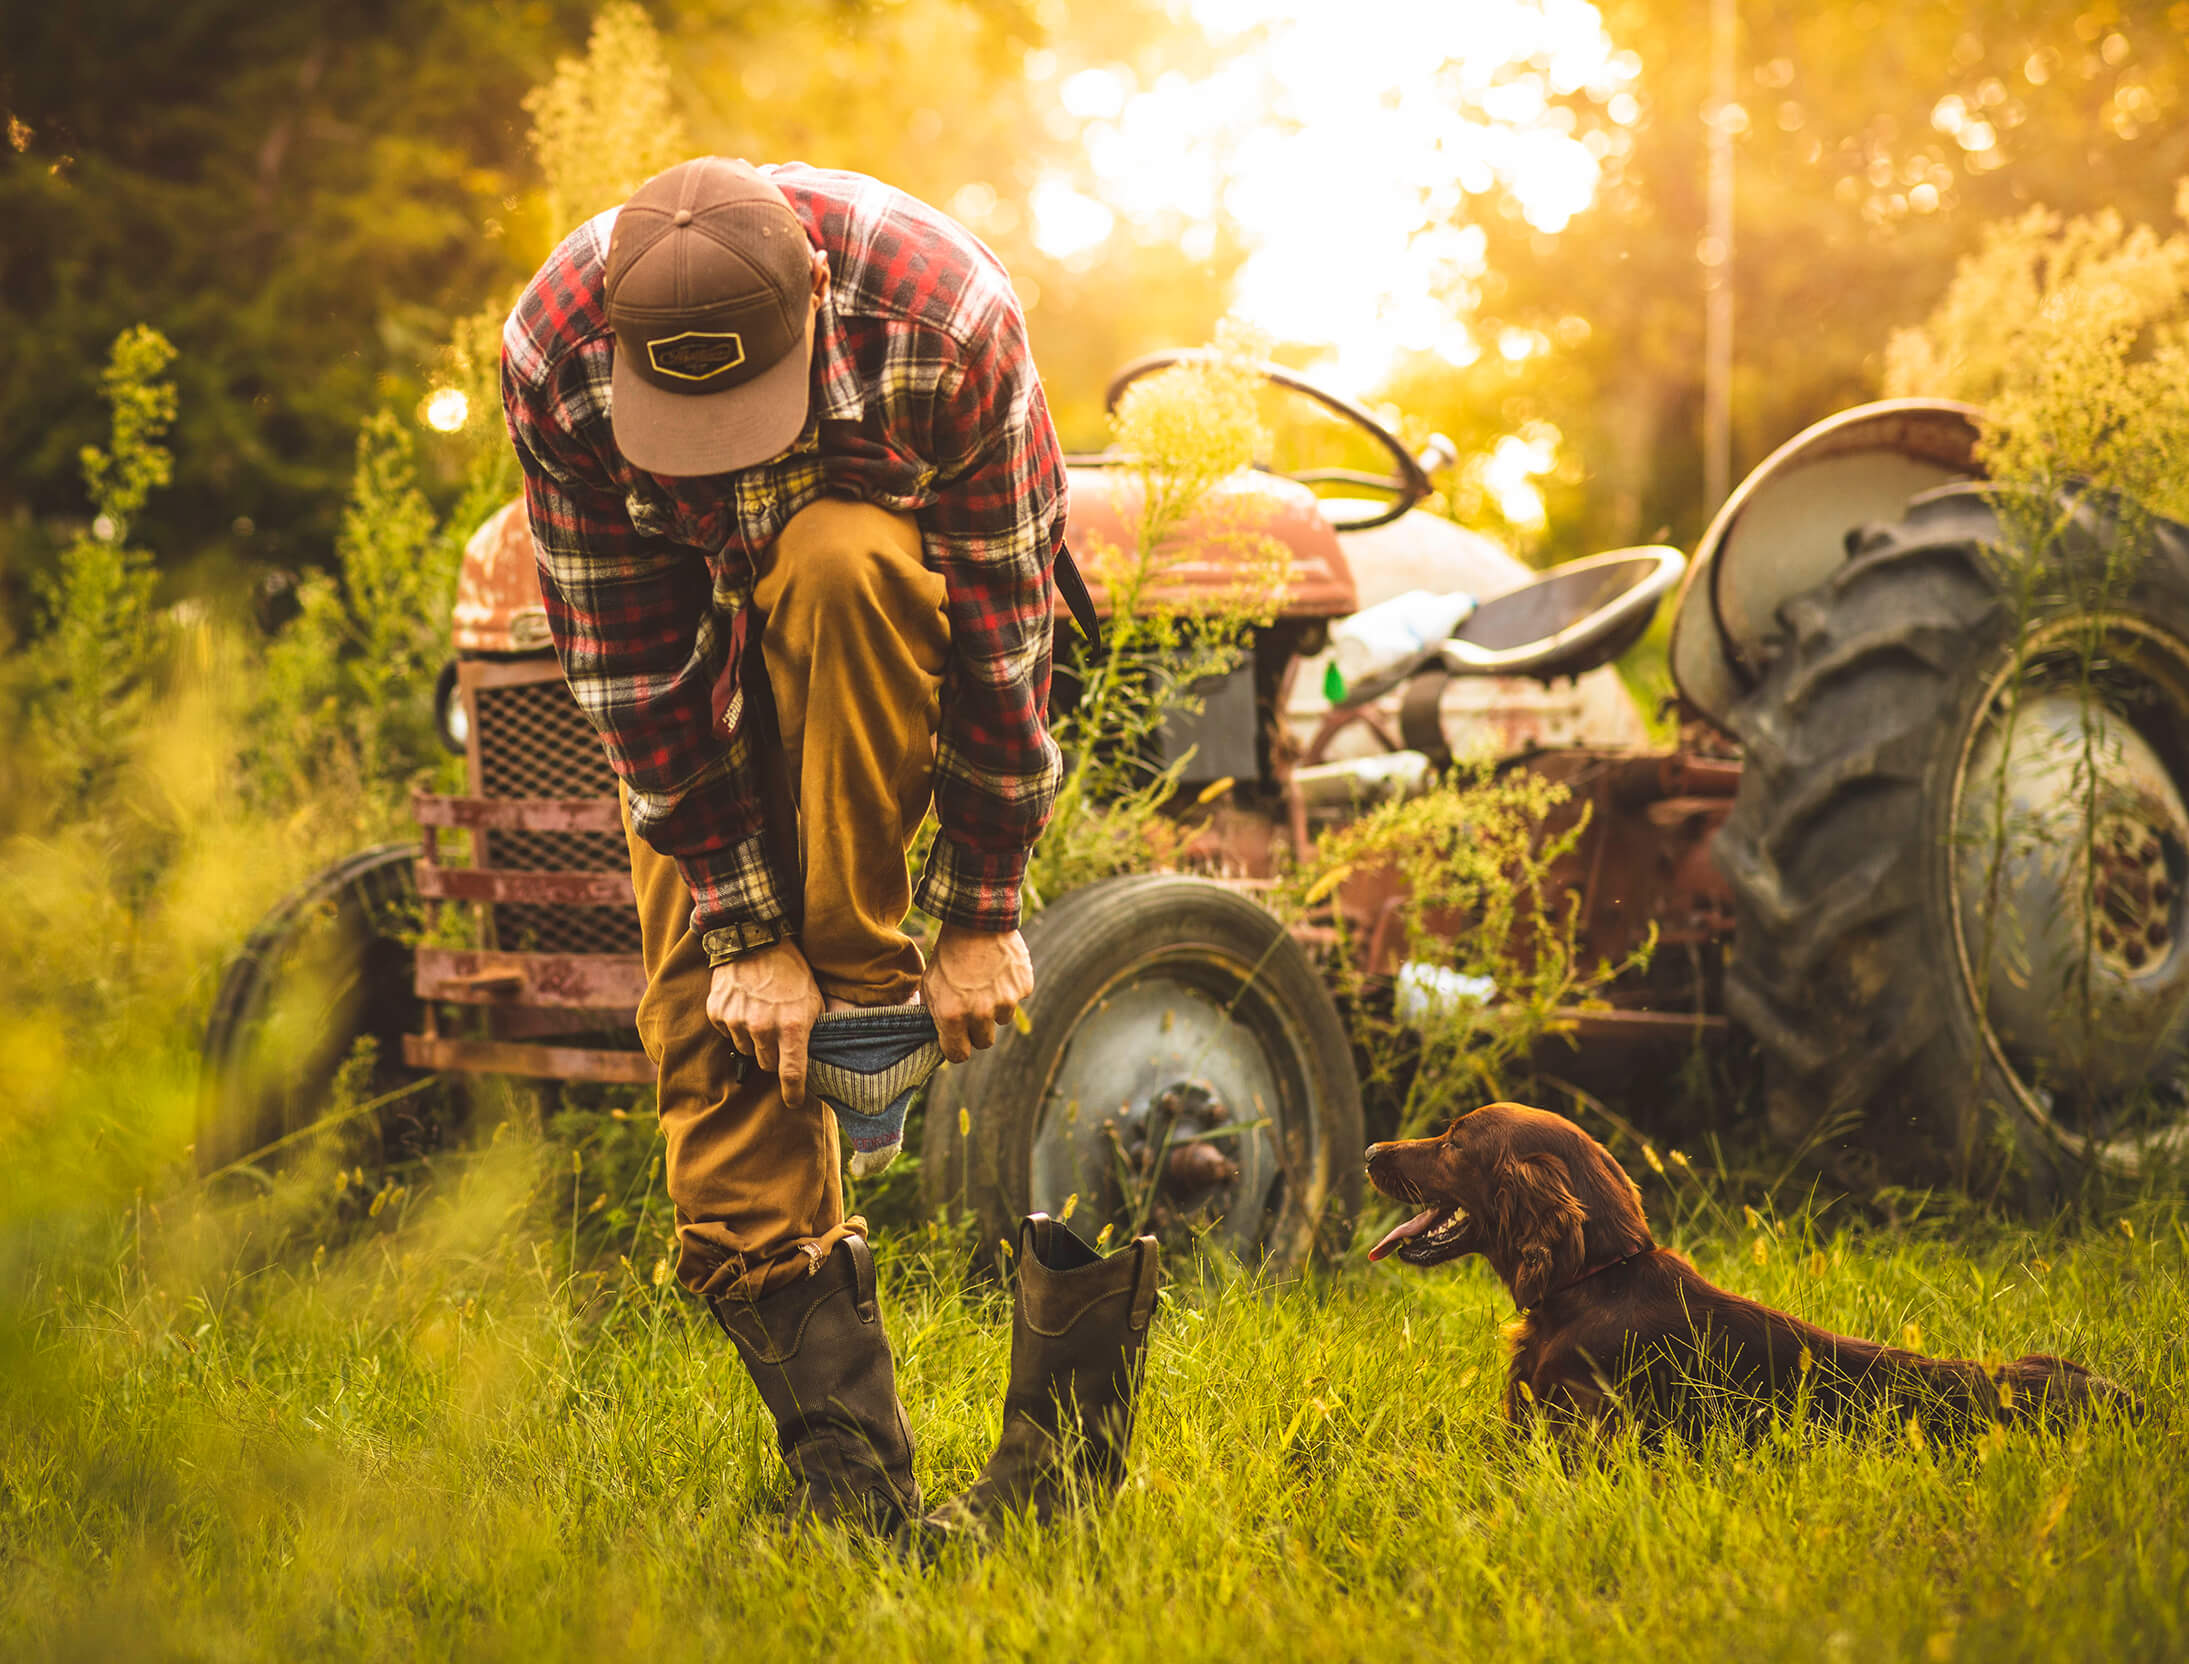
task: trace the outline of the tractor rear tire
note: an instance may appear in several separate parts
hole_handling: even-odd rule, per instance
[[[1726,1006],[1765,1054],[1769,1121],[1782,1138],[1836,1146],[1843,1176],[1871,1183],[1993,1185],[2017,1168],[2041,1201],[2096,1169],[2135,1171],[2189,1130],[2185,1033],[2189,1028],[2189,944],[2183,941],[2189,834],[2179,804],[2189,777],[2189,527],[2141,520],[2129,550],[2111,503],[2083,494],[2033,586],[2010,558],[1990,487],[1956,485],[1914,499],[1903,522],[1850,533],[1850,559],[1829,581],[1781,607],[1779,652],[1732,720],[1746,757],[1736,803],[1715,848],[1737,902]],[[2143,874],[2141,911],[2130,918],[2082,801],[2060,787],[2078,710],[2102,730],[2111,763],[2080,778],[2135,775],[2145,806],[2114,829]],[[2042,848],[1998,843],[1999,802],[2072,837]],[[2125,1059],[2091,1028],[2091,1001],[2149,1042]],[[2080,996],[2085,1050],[2062,1038],[2064,1004]],[[2082,926],[2061,926],[2061,898],[2098,898],[2078,910]],[[2040,971],[2066,985],[2057,998],[2028,980]],[[2100,585],[2112,549],[2112,589]]]
[[[348,1066],[347,1088],[365,1102],[386,1099],[386,1105],[326,1132],[342,1158],[370,1168],[426,1152],[442,1141],[445,1131],[428,1074],[405,1064],[401,1037],[417,1030],[420,1009],[412,978],[418,905],[413,871],[417,845],[395,842],[360,851],[317,875],[269,912],[228,967],[209,1018],[202,1050],[196,1162],[201,1175],[241,1166],[278,1166],[319,1135],[301,1136],[329,1115],[337,1076]]]

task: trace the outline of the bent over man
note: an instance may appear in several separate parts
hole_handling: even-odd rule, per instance
[[[599,731],[621,787],[648,982],[637,1021],[657,1076],[682,1283],[709,1303],[775,1418],[798,1512],[892,1528],[920,1516],[909,1423],[898,1401],[862,1219],[844,1214],[838,1120],[868,1167],[894,1154],[906,1102],[936,1064],[988,1046],[1033,988],[1018,906],[1028,852],[1047,820],[1061,771],[1045,722],[1055,581],[1066,521],[1065,470],[1006,273],[976,238],[908,195],[857,174],[706,158],[673,167],[567,237],[529,284],[505,327],[502,377],[553,638],[572,693]],[[1051,1507],[1074,1465],[1115,1483],[1156,1279],[1152,1238],[1103,1261],[1040,1215],[1026,1223],[1003,1442],[976,1487],[930,1523],[965,1526],[1002,1507]],[[941,923],[928,961],[902,927],[913,896],[905,854],[932,800],[940,823],[915,899]]]

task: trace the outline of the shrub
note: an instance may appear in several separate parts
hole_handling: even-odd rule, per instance
[[[65,548],[53,577],[42,586],[43,627],[25,655],[19,687],[37,756],[31,766],[41,790],[13,796],[14,814],[30,816],[33,829],[48,830],[74,816],[108,786],[135,744],[162,666],[163,624],[153,605],[158,580],[150,553],[129,544],[130,526],[150,494],[171,477],[172,457],[162,441],[177,412],[174,385],[161,378],[175,351],[158,331],[139,325],[117,337],[102,377],[102,392],[113,413],[109,447],[85,447],[80,460],[93,517]]]
[[[2091,970],[2107,904],[2089,850],[2133,804],[2119,786],[2118,727],[2136,727],[2140,684],[2117,677],[2118,625],[2156,516],[2189,517],[2189,485],[2179,461],[2189,450],[2189,235],[2128,226],[2111,210],[2068,221],[2040,207],[1994,228],[1960,265],[1942,303],[1922,327],[1895,335],[1888,355],[1887,392],[1957,396],[1982,403],[1980,456],[1996,485],[2002,544],[1993,553],[2018,624],[2014,661],[1989,718],[2010,755],[2026,699],[2072,692],[2083,712],[2060,803],[2035,814],[2015,809],[2009,769],[1998,769],[1988,801],[1958,833],[1985,859],[1987,894],[1972,948],[1986,975],[2027,983],[2031,921],[2000,905],[2009,869],[2037,857],[2066,877],[2084,948],[2053,997],[2074,1016],[2085,1049],[2110,1045],[2106,1006]],[[2063,558],[2071,543],[2090,541],[2096,558]],[[2189,217],[2189,182],[2184,182],[2176,209]]]
[[[407,428],[385,410],[368,419],[358,434],[356,473],[337,539],[338,570],[311,574],[298,587],[299,612],[268,646],[258,711],[261,740],[253,755],[257,789],[267,803],[308,799],[319,784],[347,778],[380,800],[390,817],[397,812],[400,787],[435,763],[431,694],[435,673],[446,652],[446,623],[461,552],[462,523],[440,524],[418,485],[414,441]]]
[[[559,59],[552,80],[531,90],[522,106],[534,121],[528,136],[546,179],[550,223],[559,235],[582,219],[619,204],[643,181],[686,156],[686,138],[670,102],[668,65],[657,33],[643,8],[629,0],[615,0],[598,12],[584,57]]]
[[[1358,819],[1324,834],[1285,888],[1283,904],[1311,912],[1353,880],[1383,875],[1398,880],[1398,947],[1424,996],[1410,1011],[1371,964],[1340,908],[1332,913],[1339,935],[1327,970],[1347,1008],[1357,1055],[1366,1061],[1364,1084],[1397,1091],[1399,1135],[1419,1133],[1452,1105],[1513,1096],[1540,1041],[1572,1031],[1572,1013],[1592,1006],[1608,983],[1647,964],[1655,937],[1621,964],[1584,965],[1576,941],[1582,898],[1553,872],[1587,827],[1587,814],[1561,815],[1571,791],[1523,768],[1499,770],[1491,758],[1462,761],[1425,794],[1376,806]]]

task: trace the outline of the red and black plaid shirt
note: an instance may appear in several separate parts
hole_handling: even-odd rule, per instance
[[[918,518],[928,565],[945,578],[951,638],[936,769],[937,839],[915,899],[940,920],[989,931],[1015,926],[1025,861],[1053,806],[1061,764],[1044,722],[1050,675],[1052,568],[1065,534],[1067,477],[1011,287],[995,256],[954,222],[894,188],[859,175],[789,164],[766,169],[829,261],[830,284],[815,327],[812,410],[804,435],[785,457],[731,474],[666,478],[634,469],[618,451],[609,422],[612,349],[602,285],[612,212],[572,232],[530,282],[504,328],[502,376],[506,415],[521,463],[550,629],[573,695],[601,733],[642,837],[678,862],[695,899],[694,922],[714,960],[790,933],[784,878],[771,870],[762,840],[762,800],[737,692],[754,560],[796,512],[823,496],[851,497]]]

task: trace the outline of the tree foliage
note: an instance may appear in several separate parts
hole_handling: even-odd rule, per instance
[[[512,258],[503,235],[524,182],[518,101],[561,33],[552,8],[487,8],[452,0],[380,0],[366,7],[310,0],[274,8],[227,0],[151,6],[139,0],[85,0],[66,7],[12,8],[0,84],[10,142],[0,155],[0,344],[11,370],[0,386],[0,533],[18,575],[48,563],[84,511],[73,462],[101,425],[95,372],[109,341],[138,320],[153,324],[179,348],[174,486],[151,505],[139,533],[170,568],[188,562],[294,563],[327,555],[358,419],[409,385],[455,311],[474,305]]]
[[[672,104],[669,67],[659,35],[643,8],[631,0],[611,0],[595,19],[584,56],[559,59],[553,77],[526,95],[522,105],[533,121],[528,138],[544,179],[547,220],[551,226],[569,226],[620,203],[645,179],[683,159],[688,152],[684,126]]]
[[[407,416],[432,381],[473,393],[466,431],[421,445],[419,484],[444,507],[470,473],[470,445],[499,431],[480,390],[507,298],[565,230],[661,166],[700,151],[850,168],[887,178],[965,219],[1014,269],[1059,410],[1083,440],[1099,440],[1101,378],[1131,353],[1205,335],[1223,308],[1224,257],[1198,261],[1122,234],[1113,248],[1067,263],[1034,249],[1026,196],[1045,169],[1070,162],[1078,130],[1057,105],[1057,84],[1089,61],[1155,62],[1193,37],[1156,0],[1060,7],[1019,0],[697,0],[490,7],[459,0],[306,1],[274,9],[231,0],[89,0],[13,15],[0,73],[0,344],[12,371],[0,388],[0,571],[16,589],[0,600],[17,630],[29,622],[30,575],[49,568],[86,512],[74,457],[100,430],[95,366],[123,327],[149,320],[180,347],[174,486],[153,503],[143,539],[192,588],[330,560],[358,422],[382,406]],[[468,318],[469,350],[446,351],[454,325]]]
[[[2189,162],[2189,56],[2181,7],[2096,0],[2071,8],[2018,0],[1817,6],[1796,0],[1741,0],[1733,129],[1737,195],[1730,277],[1735,296],[1734,479],[1807,423],[1877,393],[1888,331],[1929,314],[1962,254],[1980,246],[1987,227],[2041,202],[2070,217],[2113,206],[2131,223],[2160,221]],[[1463,370],[1417,362],[1389,390],[1404,407],[1473,448],[1541,421],[1559,433],[1561,464],[1548,483],[1554,557],[1666,536],[1691,545],[1712,506],[1702,500],[1701,418],[1707,118],[1713,109],[1703,7],[1655,0],[1603,0],[1606,31],[1641,63],[1629,107],[1575,93],[1562,101],[1604,158],[1598,201],[1556,236],[1534,231],[1498,193],[1469,199],[1463,214],[1487,236],[1475,331],[1486,342],[1523,330],[1534,348],[1515,360],[1493,352]]]

